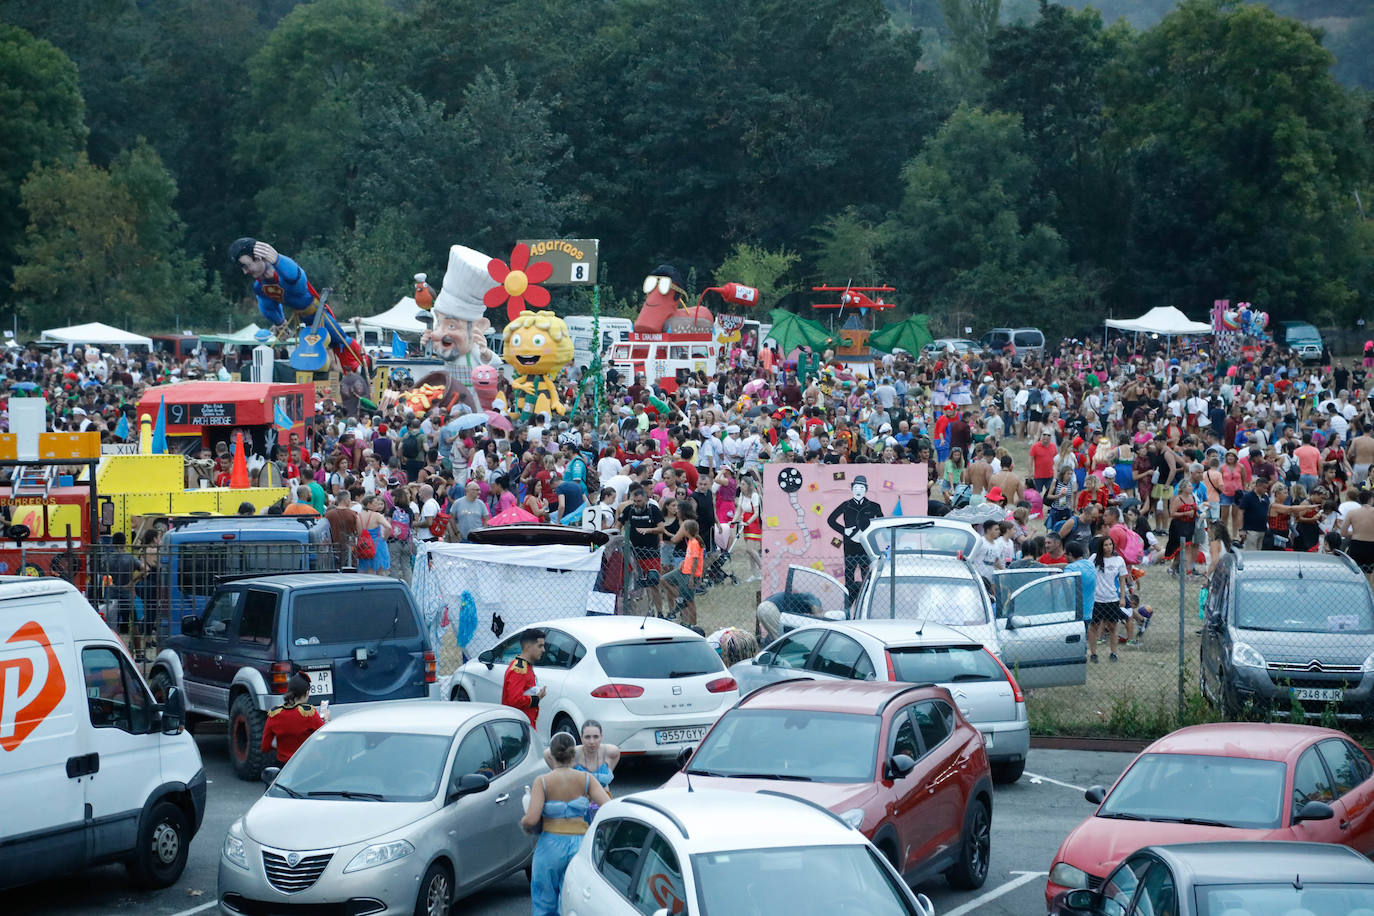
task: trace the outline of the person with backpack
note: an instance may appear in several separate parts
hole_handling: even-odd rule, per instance
[[[415,480],[420,469],[424,466],[424,450],[425,439],[418,420],[412,418],[400,442],[400,452],[403,466],[408,480]]]

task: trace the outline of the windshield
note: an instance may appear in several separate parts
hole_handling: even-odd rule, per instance
[[[1374,616],[1370,588],[1362,577],[1357,581],[1303,578],[1291,575],[1281,579],[1245,579],[1239,583],[1235,600],[1236,626],[1243,629],[1321,633],[1333,632],[1374,633]]]
[[[269,793],[278,796],[397,802],[429,801],[436,796],[452,740],[451,736],[371,732],[319,731],[305,742],[286,764]]]
[[[1374,912],[1374,886],[1366,884],[1304,884],[1300,890],[1287,884],[1201,886],[1196,889],[1199,916],[1228,916],[1233,913],[1245,913],[1254,916],[1286,916],[1292,912],[1306,916],[1350,916],[1357,913]]]
[[[1157,753],[1143,755],[1134,763],[1097,812],[1097,816],[1137,820],[1206,823],[1218,826],[1252,829],[1279,828],[1286,767],[1283,762],[1218,756]]]
[[[655,679],[689,677],[723,671],[724,667],[720,657],[703,638],[678,640],[668,639],[622,644],[605,645],[597,648],[596,654],[603,671],[611,678],[642,679]]]
[[[931,646],[888,649],[897,681],[916,683],[946,683],[983,680],[1004,681],[1005,676],[995,659],[980,646]]]
[[[892,576],[880,574],[873,579],[865,599],[865,617],[879,619],[891,618],[921,620],[950,625],[983,625],[988,623],[981,588],[971,580],[904,576]]]
[[[877,715],[817,712],[806,710],[737,709],[727,712],[699,746],[688,771],[692,774],[828,782],[868,782],[874,779],[880,719]]]
[[[914,911],[866,845],[824,845],[703,853],[692,856],[697,885],[698,905],[702,916],[729,916],[743,912],[786,913],[790,916],[831,916],[837,912],[862,913],[866,916],[910,916]]]

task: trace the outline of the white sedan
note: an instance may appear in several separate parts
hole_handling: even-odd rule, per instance
[[[559,731],[578,737],[587,719],[601,723],[605,742],[619,746],[623,755],[674,755],[699,741],[719,717],[739,699],[738,686],[706,639],[688,629],[662,619],[614,616],[591,616],[541,621],[510,634],[498,644],[457,669],[450,683],[450,700],[500,703],[505,670],[519,653],[521,633],[531,628],[546,632],[545,654],[534,666],[538,685],[548,689],[539,706],[538,731],[546,740]]]
[[[771,790],[754,794],[681,788],[655,790],[612,800],[602,807],[566,872],[560,898],[561,916],[678,916],[689,913],[698,916],[934,916],[929,899],[910,890],[881,853],[858,832],[821,807]]]

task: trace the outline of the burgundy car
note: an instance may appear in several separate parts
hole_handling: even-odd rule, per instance
[[[1218,723],[1182,728],[1149,745],[1130,765],[1109,792],[1097,785],[1087,790],[1086,799],[1099,805],[1095,814],[1076,827],[1063,842],[1053,860],[1046,890],[1046,904],[1053,913],[1063,891],[1083,887],[1096,890],[1119,862],[1145,846],[1208,841],[1282,840],[1333,843],[1349,846],[1368,857],[1374,850],[1374,764],[1360,746],[1340,731],[1299,725],[1252,723]]]
[[[882,682],[788,680],[764,686],[748,694],[715,723],[680,772],[667,785],[755,792],[765,790],[784,792],[825,807],[867,836],[913,886],[942,872],[953,886],[971,890],[984,884],[989,867],[992,781],[981,734],[965,720],[946,688]]]

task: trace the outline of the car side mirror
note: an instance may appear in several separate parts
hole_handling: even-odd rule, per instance
[[[695,752],[696,746],[682,748],[676,756],[676,763],[679,770],[684,769]]]
[[[842,610],[830,610],[822,613],[824,619],[832,621],[844,621],[848,619],[846,612]]]
[[[890,777],[896,779],[902,779],[914,770],[916,762],[914,758],[906,754],[896,754],[891,759],[888,766]]]
[[[1066,892],[1063,901],[1064,908],[1073,913],[1092,914],[1095,901],[1095,892],[1085,889],[1076,889]]]
[[[670,911],[666,908],[660,908],[653,912],[653,916],[671,916]]]
[[[1317,801],[1308,801],[1299,808],[1292,819],[1294,824],[1304,821],[1328,820],[1334,817],[1334,811],[1329,804]]]
[[[774,664],[775,659],[774,652],[764,651],[754,658],[754,664],[758,666],[770,666]]]
[[[1007,629],[1010,630],[1027,627],[1031,625],[1031,620],[1026,616],[1013,614],[1007,618]]]
[[[456,785],[452,786],[445,803],[454,801],[462,797],[484,791],[490,786],[490,779],[482,774],[472,773],[461,776],[457,781]]]
[[[168,690],[166,698],[160,709],[160,722],[161,732],[166,735],[174,735],[180,733],[184,726],[185,714],[185,705],[184,696],[179,688],[173,687]]]
[[[262,770],[260,777],[263,783],[270,786],[274,783],[282,768],[273,766],[275,767],[267,767]]]
[[[917,911],[920,916],[935,916],[936,911],[934,905],[928,896],[919,892],[916,896]]]
[[[1220,632],[1223,628],[1223,621],[1220,614],[1209,612],[1205,618],[1204,625],[1206,629],[1216,632]]]
[[[494,651],[489,649],[490,650],[485,650],[479,654],[478,661],[486,665],[488,670],[492,670],[494,667]]]
[[[1084,794],[1085,799],[1094,804],[1100,805],[1104,800],[1106,796],[1106,789],[1102,786],[1096,785],[1087,789]]]
[[[202,634],[201,619],[197,616],[183,616],[181,623],[181,627],[183,635],[192,636],[198,636]]]

